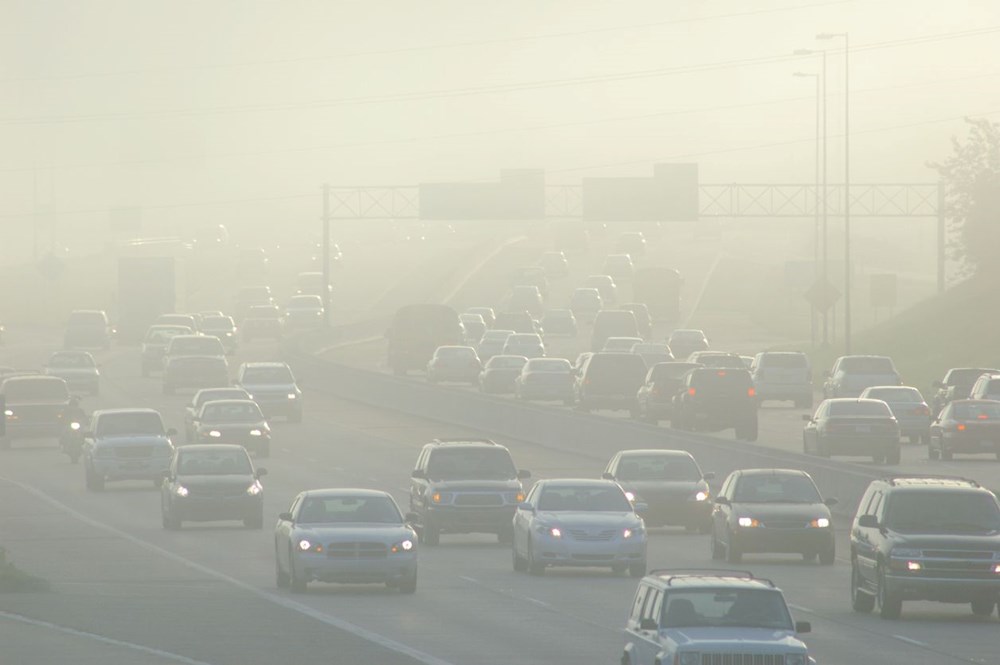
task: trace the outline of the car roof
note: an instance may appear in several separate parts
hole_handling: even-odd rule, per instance
[[[244,362],[242,365],[243,368],[286,368],[288,367],[287,363],[276,361],[253,361],[249,362]]]
[[[885,483],[893,487],[916,489],[937,490],[972,489],[983,489],[979,483],[974,480],[956,476],[932,475],[923,476],[915,474],[886,477],[874,482]]]
[[[754,577],[751,573],[743,571],[707,570],[652,570],[648,576],[672,588],[730,588],[778,590],[774,583],[767,579]]]
[[[831,403],[884,403],[884,401],[879,399],[863,398],[830,398],[823,401],[833,404]]]
[[[550,479],[540,480],[535,484],[551,487],[572,487],[576,486],[593,487],[619,487],[618,483],[611,480],[587,478],[562,478],[558,479]]]
[[[221,399],[219,400],[209,400],[204,402],[202,406],[215,405],[251,404],[257,407],[257,403],[251,399]]]
[[[143,413],[160,415],[160,411],[150,408],[134,407],[136,408],[119,408],[95,410],[92,415],[95,417],[105,415],[134,414],[141,414]]]
[[[621,457],[644,456],[662,456],[681,457],[694,458],[688,451],[671,449],[629,449],[623,450],[618,453]]]
[[[19,382],[35,380],[40,380],[52,382],[56,381],[65,383],[65,380],[59,377],[32,372],[31,373],[8,376],[4,379],[4,383],[11,382]]]
[[[306,497],[338,496],[357,497],[391,497],[390,493],[380,490],[362,488],[326,488],[324,489],[317,489],[307,490],[301,493],[301,496]]]
[[[477,447],[500,448],[506,447],[489,439],[435,439],[426,445],[437,447],[445,447],[468,448]]]
[[[750,475],[754,476],[767,475],[781,475],[810,477],[808,473],[802,470],[786,468],[753,468],[749,469],[742,469],[738,471],[743,475]]]
[[[241,450],[245,452],[247,451],[241,444],[185,444],[187,445],[177,447],[177,453],[192,451],[191,452],[216,450],[220,451],[233,450]]]
[[[953,400],[950,404],[956,405],[965,404],[995,404],[1000,403],[1000,400],[978,399],[962,399],[960,400]]]

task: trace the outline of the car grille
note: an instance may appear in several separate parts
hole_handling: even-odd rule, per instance
[[[154,450],[154,446],[121,446],[113,449],[116,457],[130,459],[147,458],[152,456]]]
[[[618,531],[614,529],[597,531],[589,531],[582,529],[569,529],[568,533],[574,540],[594,542],[599,541],[610,541]]]
[[[953,550],[922,550],[923,557],[934,559],[953,559],[958,560],[967,559],[992,560],[994,557],[994,552],[990,551],[975,551]]]
[[[701,665],[784,665],[785,659],[784,654],[765,654],[743,653],[702,653]]]
[[[763,523],[766,528],[779,529],[797,529],[806,527],[806,521],[802,519],[769,519]]]
[[[207,499],[218,499],[237,498],[247,495],[245,488],[206,487],[189,487],[189,496]]]
[[[503,497],[497,494],[468,494],[458,493],[454,499],[454,505],[465,506],[498,506],[504,503]]]
[[[339,542],[337,543],[330,543],[327,548],[327,556],[331,558],[345,560],[376,559],[387,558],[387,548],[385,544],[372,542]]]
[[[8,404],[7,409],[13,411],[14,415],[14,422],[25,423],[49,423],[61,420],[65,407],[62,405],[30,405]],[[9,422],[12,417],[8,417]]]

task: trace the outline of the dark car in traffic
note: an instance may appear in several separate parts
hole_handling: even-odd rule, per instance
[[[668,338],[667,341],[676,359],[685,360],[693,353],[697,351],[705,351],[709,349],[709,342],[704,332],[699,329],[674,329]]]
[[[53,438],[59,437],[68,426],[67,413],[70,407],[71,399],[66,381],[62,378],[32,374],[6,376],[0,385],[0,403],[4,403],[5,434],[0,437],[0,448],[10,448],[15,439]]]
[[[758,404],[751,376],[746,369],[716,368],[699,367],[688,372],[685,376],[680,390],[673,398],[671,424],[675,429],[715,432],[732,428],[737,439],[755,441],[758,435]]]
[[[574,378],[570,362],[562,358],[532,358],[524,365],[520,374],[515,380],[515,394],[518,399],[525,400],[548,401],[561,401],[568,406],[573,404],[575,399]]]
[[[267,417],[274,415],[285,416],[288,422],[301,423],[303,416],[303,396],[289,366],[282,362],[247,362],[240,365],[234,385],[245,390],[252,400],[256,402]]]
[[[635,504],[646,503],[646,510],[641,514],[647,526],[682,526],[689,532],[697,531],[708,532],[712,505],[708,481],[714,478],[714,473],[704,473],[690,453],[682,450],[656,449],[619,450],[610,460],[603,474],[603,478],[617,481],[626,492],[627,498]]]
[[[986,368],[973,368],[964,367],[949,369],[942,379],[933,383],[935,393],[932,398],[931,407],[933,416],[937,416],[944,407],[953,400],[968,398],[974,385],[980,376],[984,374],[1000,374],[1000,369]]]
[[[254,467],[253,461],[242,446],[230,444],[197,444],[180,447],[175,451],[161,489],[161,519],[164,529],[179,530],[185,521],[197,522],[239,520],[248,528],[260,530],[263,526],[263,507],[264,491],[260,479],[267,473],[266,469]]]
[[[237,444],[263,458],[269,456],[271,447],[271,431],[266,419],[255,401],[247,399],[225,399],[205,402],[192,422],[195,440],[201,443],[216,443]]]
[[[825,399],[812,416],[802,416],[806,423],[803,433],[803,453],[824,457],[839,456],[870,456],[875,463],[899,464],[901,455],[899,425],[887,404],[881,400],[850,398]]]
[[[685,375],[690,371],[702,366],[696,363],[678,362],[661,362],[653,365],[649,369],[644,383],[637,392],[637,417],[648,422],[657,422],[671,419],[673,411],[673,398],[680,391],[683,384]]]
[[[505,355],[494,355],[485,364],[479,376],[479,387],[481,392],[488,394],[513,394],[515,390],[515,382],[528,360],[525,356]]]
[[[947,404],[929,428],[928,457],[933,460],[940,459],[951,460],[955,454],[993,454],[1000,460],[1000,400],[953,400]]]
[[[601,409],[616,410],[627,410],[632,414],[636,414],[638,389],[643,384],[647,371],[646,365],[640,356],[629,353],[611,353],[599,352],[587,357],[577,375],[577,404],[579,409],[586,411]]]

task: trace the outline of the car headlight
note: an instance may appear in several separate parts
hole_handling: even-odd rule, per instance
[[[918,558],[922,556],[922,551],[918,549],[904,548],[893,548],[890,553],[890,556],[896,558]]]
[[[739,517],[737,522],[740,527],[752,528],[760,526],[760,523],[757,519],[749,517]]]
[[[175,486],[174,492],[177,496],[182,497],[187,497],[189,494],[189,489],[181,485]]]
[[[247,488],[247,494],[251,496],[257,496],[261,494],[263,490],[260,484],[255,482]]]
[[[709,497],[709,493],[706,491],[698,491],[694,496],[695,501],[702,502],[706,501]]]
[[[70,429],[74,431],[79,431],[81,428],[81,424],[78,422],[71,422],[70,425]]]
[[[297,399],[298,395],[295,393],[288,393],[287,396],[288,399],[292,400]]]
[[[250,436],[259,437],[263,435],[263,434],[262,430],[258,429],[254,429],[249,432]]]
[[[808,655],[800,653],[794,654],[785,654],[784,665],[808,665]]]
[[[254,395],[248,393],[248,398],[252,400],[254,399]]]
[[[313,547],[312,543],[307,539],[303,539],[298,542],[298,546],[299,550],[305,552],[311,550]]]
[[[623,531],[623,539],[630,539],[633,537],[637,537],[642,536],[644,532],[644,528],[640,526],[629,528],[625,528]]]
[[[214,438],[220,438],[221,436],[221,432],[217,430],[211,430],[208,432],[208,436]]]
[[[13,410],[9,409],[6,409],[5,411],[5,415],[9,417],[14,415],[14,414]]]
[[[678,656],[677,661],[678,665],[700,665],[701,662],[700,653],[696,652],[683,652],[676,655]]]
[[[809,526],[816,528],[828,528],[830,525],[830,520],[824,517],[820,517],[810,521]]]
[[[537,531],[542,534],[547,535],[554,538],[561,538],[563,534],[559,527],[541,526],[537,527]]]
[[[413,540],[409,539],[404,540],[395,544],[391,548],[391,553],[405,553],[413,551],[415,547]]]

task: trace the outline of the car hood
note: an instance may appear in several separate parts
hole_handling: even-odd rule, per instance
[[[492,378],[494,377],[499,378],[514,378],[521,375],[521,369],[492,368],[488,368],[483,371],[484,376]]]
[[[647,481],[619,481],[620,485],[625,489],[632,492],[640,497],[645,493],[654,493],[658,495],[665,495],[681,497],[692,495],[700,490],[708,491],[708,484],[703,480],[679,481],[661,481],[649,480]]]
[[[201,475],[184,475],[178,474],[177,479],[177,483],[189,488],[219,488],[223,489],[228,488],[247,488],[256,481],[252,474]]]
[[[250,422],[230,423],[200,423],[198,427],[199,431],[217,430],[222,431],[248,431],[254,429],[259,429],[263,430],[268,428],[267,421]]]
[[[406,539],[414,539],[416,535],[411,528],[403,524],[363,523],[341,523],[339,524],[297,524],[293,534],[295,540],[303,538],[324,543],[342,541],[355,541],[359,539],[381,541],[391,544]]]
[[[639,524],[641,520],[635,513],[627,512],[581,511],[540,511],[537,515],[538,519],[546,523],[567,527],[630,527]]]
[[[945,533],[937,534],[908,534],[897,532],[893,532],[896,537],[893,547],[902,548],[956,550],[982,550],[986,549],[1000,552],[1000,532],[995,531],[986,533],[966,534]]]
[[[434,488],[440,491],[519,491],[522,487],[521,482],[515,479],[495,480],[483,479],[485,480],[435,480],[431,481]]]
[[[253,384],[243,383],[238,386],[252,394],[257,393],[288,393],[297,392],[296,384]]]
[[[734,516],[746,516],[758,519],[766,525],[768,519],[795,519],[800,517],[803,521],[803,525],[810,520],[819,517],[830,518],[830,509],[823,503],[772,503],[734,502],[732,506],[732,512]]]
[[[95,445],[111,447],[120,447],[140,445],[148,445],[167,444],[171,442],[166,435],[150,435],[136,434],[134,435],[106,436],[101,436],[95,437],[94,441]]]
[[[766,652],[779,646],[786,648],[788,652],[805,651],[805,645],[794,634],[791,630],[779,630],[767,628],[744,628],[728,626],[724,628],[720,627],[665,628],[660,632],[669,637],[680,646],[696,647],[700,650],[718,649],[735,652],[739,651]]]

